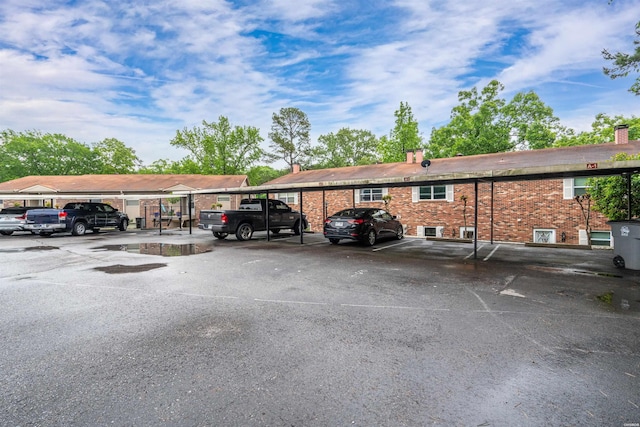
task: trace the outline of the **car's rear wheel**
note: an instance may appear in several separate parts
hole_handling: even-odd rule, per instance
[[[213,236],[216,238],[221,240],[226,238],[228,235],[228,233],[220,232],[213,232]]]
[[[625,262],[622,256],[621,256],[618,255],[613,258],[613,263],[616,268],[625,268]]]
[[[330,243],[335,245],[339,243],[340,239],[335,238],[331,238],[329,239]]]
[[[376,233],[374,229],[370,229],[367,234],[364,243],[368,246],[372,246],[375,244],[376,240]]]
[[[399,240],[403,239],[404,235],[403,229],[402,225],[398,225],[397,229],[396,230],[396,238]]]
[[[8,236],[13,234],[13,231],[0,231],[0,234]]]
[[[120,231],[126,231],[128,227],[129,223],[130,222],[126,219],[123,219],[120,223],[118,228],[119,228]]]
[[[72,231],[72,235],[77,236],[84,235],[86,232],[86,225],[84,222],[78,221],[73,226]]]
[[[253,233],[253,229],[252,225],[247,223],[243,223],[237,228],[236,233],[236,238],[241,241],[247,240],[251,239]]]

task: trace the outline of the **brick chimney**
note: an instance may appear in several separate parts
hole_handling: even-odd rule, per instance
[[[421,164],[423,160],[423,152],[421,149],[417,149],[415,153],[415,162],[419,164]]]
[[[293,164],[292,165],[292,173],[295,174],[299,173],[301,169],[301,168],[300,164],[296,163],[295,163]]]
[[[414,155],[413,151],[407,150],[406,153],[406,163],[413,163],[413,155]]]
[[[628,132],[629,125],[623,124],[619,125],[614,126],[615,139],[615,144],[628,144],[629,141]]]

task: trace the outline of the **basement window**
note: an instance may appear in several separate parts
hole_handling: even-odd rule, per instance
[[[417,229],[417,235],[419,236],[430,237],[437,237],[439,238],[444,236],[444,227],[442,226],[418,226]]]
[[[591,233],[591,246],[600,246],[611,247],[611,231],[599,231],[593,230]]]
[[[547,243],[552,244],[556,244],[556,237],[554,229],[534,229],[533,234],[533,243],[540,243],[545,244]]]

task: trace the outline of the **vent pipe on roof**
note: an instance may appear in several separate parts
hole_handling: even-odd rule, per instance
[[[614,127],[615,139],[615,144],[628,144],[629,139],[628,138],[628,131],[629,125],[625,124],[620,124],[622,125],[617,125]]]

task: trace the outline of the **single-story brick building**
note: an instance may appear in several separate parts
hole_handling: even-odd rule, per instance
[[[239,204],[241,195],[233,194],[195,194],[191,197],[189,210],[189,197],[176,197],[172,192],[179,191],[196,191],[203,188],[242,188],[248,186],[247,175],[192,175],[133,174],[127,175],[35,176],[29,176],[0,183],[0,208],[15,205],[61,207],[68,202],[81,201],[98,201],[108,203],[129,215],[133,225],[135,217],[142,219],[141,223],[150,228],[162,221],[164,227],[186,226],[190,214],[194,225],[201,209],[210,209],[214,206],[226,209],[235,209]]]
[[[424,165],[421,151],[409,152],[405,163],[380,164],[329,169],[302,171],[297,167],[289,174],[264,184],[263,188],[271,192],[271,197],[280,199],[298,208],[298,197],[303,194],[303,211],[307,214],[312,230],[321,232],[324,219],[336,211],[353,206],[386,207],[403,222],[406,235],[456,238],[473,237],[476,232],[479,239],[491,241],[584,244],[588,243],[583,210],[574,197],[585,193],[588,177],[615,174],[618,169],[612,159],[617,153],[640,154],[640,141],[628,141],[628,126],[618,126],[615,133],[616,140],[612,143],[458,157],[428,160]],[[610,228],[605,217],[598,212],[590,211],[590,222],[592,245],[610,246],[611,242]],[[630,160],[631,168],[623,171],[637,174],[639,162]],[[476,193],[478,224],[475,224]]]
[[[470,237],[493,241],[586,244],[587,240],[583,210],[573,197],[584,194],[589,176],[639,173],[640,161],[612,161],[617,153],[640,154],[640,141],[628,141],[628,127],[617,126],[613,143],[425,160],[421,151],[408,152],[405,162],[302,171],[296,166],[291,173],[257,187],[250,187],[246,176],[176,175],[121,175],[31,176],[0,183],[0,206],[11,206],[15,203],[36,206],[59,206],[69,201],[100,200],[128,213],[130,217],[143,219],[147,227],[158,225],[158,220],[167,220],[167,226],[184,223],[190,213],[196,225],[200,210],[213,208],[235,209],[240,199],[254,193],[266,193],[306,213],[311,231],[321,232],[326,215],[351,206],[373,206],[387,209],[402,220],[407,235],[455,238]],[[610,228],[605,217],[597,212],[590,212],[593,245],[609,246],[611,242]]]

